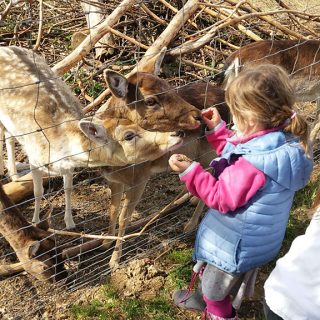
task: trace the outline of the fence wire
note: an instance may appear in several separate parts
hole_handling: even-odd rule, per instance
[[[0,236],[0,319],[26,319],[63,318],[72,303],[79,300],[79,296],[92,291],[112,277],[115,271],[110,266],[110,260],[114,252],[114,240],[107,249],[102,238],[107,235],[110,222],[111,182],[102,175],[103,167],[87,168],[75,167],[72,190],[72,214],[76,225],[73,236],[66,228],[64,220],[65,209],[64,186],[61,176],[55,177],[47,168],[68,158],[72,155],[64,155],[52,160],[51,147],[53,141],[47,136],[47,150],[50,158],[40,165],[33,164],[32,170],[40,169],[47,173],[49,182],[44,186],[44,194],[41,200],[40,224],[49,223],[50,232],[40,236],[41,242],[53,241],[54,246],[29,260],[19,262],[18,253],[8,243],[8,238],[16,239],[27,230],[34,230],[31,224],[36,199],[30,195],[3,210],[0,216],[0,230],[6,230],[5,236]],[[163,95],[191,84],[204,83],[214,83],[216,77],[221,72],[226,58],[233,52],[250,43],[261,40],[276,40],[300,37],[300,46],[311,38],[319,41],[320,19],[320,5],[314,2],[299,10],[282,2],[274,1],[273,7],[259,10],[245,2],[229,1],[204,1],[172,41],[171,49],[183,47],[196,38],[201,40],[216,25],[233,14],[239,15],[252,14],[251,17],[217,30],[211,40],[204,42],[200,49],[183,54],[167,57],[162,66],[161,78],[165,78],[172,87],[154,95]],[[103,71],[109,69],[124,73],[130,72],[143,57],[146,49],[152,45],[170,22],[178,10],[182,9],[186,1],[156,1],[136,1],[112,28],[122,34],[113,33],[107,38],[109,51],[100,60],[95,57],[95,50],[103,49],[103,45],[99,44],[80,62],[62,77],[84,107],[92,104],[105,89]],[[88,30],[99,27],[107,16],[120,6],[122,2],[82,1],[86,4],[85,11],[77,1],[55,1],[44,3],[42,36],[39,51],[46,56],[47,63],[52,66],[65,58],[73,45],[71,39],[75,33],[83,32],[83,39],[89,35]],[[194,211],[194,206],[187,200],[161,215],[142,233],[125,240],[118,268],[127,266],[134,260],[147,258],[154,261],[168,250],[194,239],[194,231],[186,232],[184,227]],[[3,1],[0,6],[0,46],[12,45],[32,49],[39,34],[40,16],[38,2],[18,1]],[[168,166],[157,173],[150,176],[139,201],[128,224],[126,235],[137,233],[148,223],[148,217],[158,213],[179,195],[182,189],[178,176],[171,173]],[[36,110],[40,107],[38,99],[42,85],[49,81],[57,81],[60,77],[52,75],[31,83],[21,83],[8,87],[0,87],[0,103],[2,94],[20,89],[37,90],[38,94],[34,101],[34,122],[38,123],[38,129],[2,138],[2,142],[15,138],[15,157],[17,162],[28,164],[28,157],[23,146],[16,141],[40,133],[44,134],[49,130],[57,130],[77,123],[81,117],[66,118],[58,123],[53,122],[43,127],[36,119]],[[50,280],[64,276],[56,281],[42,281],[22,270],[31,262],[41,258],[43,263],[47,263],[64,252],[62,269],[52,264]],[[305,116],[312,127],[317,118],[316,102],[297,104],[298,111]],[[21,212],[21,227],[9,230],[5,224],[5,213],[11,213],[13,209]],[[314,67],[315,73],[310,72],[310,77],[320,78],[320,61],[318,51],[312,62],[304,68]],[[100,20],[95,26],[90,25],[89,15],[95,13],[101,14]],[[13,183],[7,169],[0,181],[5,186]],[[144,181],[129,184],[126,191],[133,191],[144,185]],[[123,168],[108,165],[107,173],[119,174]],[[107,147],[92,144],[85,154]],[[318,163],[320,153],[316,142],[314,149],[314,160]],[[195,151],[199,156],[198,161],[208,156],[203,149]],[[83,116],[104,115],[97,108]],[[279,10],[279,14],[259,15],[263,11]],[[137,168],[134,164],[129,164],[130,174],[135,175]],[[33,73],[41,74],[34,57]],[[119,212],[126,206],[123,200],[118,208]],[[135,105],[143,100],[136,98],[130,105]],[[6,268],[18,263],[16,271]],[[195,139],[199,140],[205,136],[202,131]],[[23,124],[23,109],[20,117],[15,117]],[[208,98],[207,92],[212,88],[208,86],[203,95]],[[265,57],[272,57],[274,53],[265,52]],[[31,171],[18,172],[23,176]],[[190,145],[200,146],[191,141]],[[294,69],[293,74],[301,70]],[[8,152],[4,149],[5,158]]]

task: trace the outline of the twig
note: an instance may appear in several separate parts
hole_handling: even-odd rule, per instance
[[[295,16],[305,20],[310,20],[310,17],[312,17],[312,15],[310,15],[306,13],[305,13],[306,15],[298,13]],[[286,9],[290,10],[292,9],[281,0],[277,0],[278,5]],[[313,18],[312,21],[320,22],[320,19],[318,18]]]
[[[64,20],[60,22],[58,22],[50,26],[50,28],[48,30],[47,34],[50,34],[52,29],[58,26],[59,26],[75,21],[80,20],[84,20],[84,18],[82,17],[78,17],[80,18],[75,18]]]
[[[23,271],[24,271],[23,264],[24,263],[19,262],[17,263],[15,263],[6,265],[0,265],[0,276],[9,276],[13,274],[19,273]]]
[[[152,217],[148,222],[139,232],[127,235],[122,238],[125,239],[129,239],[133,237],[141,236],[147,228],[150,225],[161,216],[169,212],[170,209],[175,206],[180,205],[183,203],[184,203],[189,200],[192,196],[190,193],[185,193],[185,191],[182,191],[175,199],[166,206],[158,213],[152,216]]]
[[[8,4],[4,10],[0,15],[0,21],[3,21],[7,15],[13,5],[12,0],[10,0]]]
[[[128,36],[123,33],[116,30],[110,27],[107,27],[108,31],[119,37],[120,37],[132,43],[137,46],[146,50],[150,47],[148,46],[143,44],[133,38]]]
[[[252,31],[247,29],[246,27],[241,24],[237,24],[237,28],[243,33],[252,39],[256,41],[259,41],[263,39],[257,35]],[[219,10],[219,14],[214,11],[210,9],[206,8],[204,8],[205,12],[212,16],[216,18],[220,15],[223,17],[227,17],[227,14],[221,10],[226,10],[227,13],[230,13],[231,9],[225,9]],[[237,5],[237,8],[248,1],[244,0],[244,1],[240,1]],[[236,17],[239,15],[233,15]],[[235,8],[234,10],[236,10]]]
[[[250,4],[250,9],[249,9],[252,13],[253,14],[259,14],[260,19],[261,19],[274,26],[286,34],[290,35],[298,39],[305,39],[307,38],[298,33],[293,31],[281,24],[268,17],[268,15],[271,15],[283,13],[292,13],[296,14],[298,13],[310,16],[309,14],[305,14],[299,11],[295,10],[280,10],[265,12],[266,14],[261,15],[262,12],[252,4]],[[237,0],[227,0],[228,2],[233,4],[237,4]],[[319,18],[320,15],[315,15]]]
[[[92,235],[84,233],[74,232],[62,230],[58,230],[50,228],[47,231],[53,234],[66,236],[75,237],[86,238],[90,239],[109,240],[120,240],[125,241],[123,237],[112,236],[102,235]]]
[[[162,25],[167,25],[167,22],[160,18],[156,15],[143,3],[140,4],[140,5],[143,11],[146,13],[153,19],[158,23]]]
[[[217,31],[228,26],[236,24],[240,21],[251,18],[256,17],[260,17],[282,13],[297,12],[294,10],[282,10],[278,11],[258,12],[243,15],[235,18],[231,18],[232,15],[225,19],[221,21],[214,24],[210,31],[208,31],[206,35],[194,41],[189,41],[185,43],[180,46],[168,51],[168,55],[174,56],[178,56],[182,54],[189,53],[199,49],[207,43],[212,40],[214,36]],[[300,34],[298,38],[308,39]],[[292,34],[299,35],[294,32],[288,29]]]
[[[233,49],[237,50],[241,48],[240,47],[233,44],[224,40],[225,39],[218,38],[217,41],[221,42],[221,43],[226,45]]]
[[[39,0],[39,27],[38,34],[37,38],[36,43],[33,48],[34,51],[37,51],[39,48],[43,32],[43,0]]]
[[[210,71],[221,72],[221,70],[217,69],[216,68],[207,66],[202,64],[196,63],[190,60],[184,59],[182,57],[181,61],[186,64],[189,65],[202,69],[204,69]]]
[[[160,2],[166,6],[168,8],[175,13],[179,12],[178,11],[178,9],[177,9],[171,5],[171,4],[164,0],[159,0],[159,2]],[[188,21],[189,23],[196,28],[198,28],[196,24],[193,22],[189,20]]]

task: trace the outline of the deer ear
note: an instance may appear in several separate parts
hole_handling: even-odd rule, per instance
[[[79,127],[80,129],[90,140],[100,144],[104,144],[108,142],[110,137],[109,137],[105,128],[105,127],[99,124],[93,122],[89,120],[82,119],[79,123]]]
[[[139,68],[139,64],[138,63],[137,70],[137,71],[151,73],[158,76],[160,73],[161,65],[162,63],[167,50],[166,46],[165,48],[164,46],[159,53],[153,55],[144,65]]]
[[[31,259],[37,256],[38,254],[38,252],[40,248],[40,241],[34,241],[30,244],[29,248],[28,253],[29,258]]]
[[[104,73],[104,77],[107,84],[109,88],[114,95],[119,98],[126,98],[128,93],[128,82],[126,78],[120,74],[114,71],[110,70],[106,70]]]

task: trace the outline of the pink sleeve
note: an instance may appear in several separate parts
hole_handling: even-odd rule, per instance
[[[206,136],[207,140],[212,147],[216,152],[219,156],[220,155],[226,144],[226,139],[230,137],[232,133],[232,131],[226,128],[226,124],[223,120],[217,129],[215,130],[206,134]]]
[[[220,174],[219,179],[217,179],[210,173],[204,170],[199,163],[194,163],[193,167],[184,174],[180,175],[180,179],[184,182],[188,190],[203,201],[209,207],[217,210],[222,213],[226,213],[234,210],[246,204],[266,182],[265,174],[256,168],[242,157],[240,157],[236,162],[228,167]]]

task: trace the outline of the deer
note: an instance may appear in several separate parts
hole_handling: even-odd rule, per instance
[[[75,227],[71,212],[71,195],[73,171],[76,167],[119,166],[155,159],[169,151],[178,147],[183,143],[182,139],[175,131],[157,132],[147,131],[123,115],[117,113],[113,116],[106,114],[85,118],[79,101],[73,94],[70,88],[54,74],[52,70],[41,56],[28,49],[14,46],[10,47],[0,47],[0,69],[3,75],[0,80],[0,121],[8,132],[21,144],[28,157],[32,174],[34,188],[35,208],[32,223],[39,223],[40,201],[43,194],[42,177],[44,173],[55,176],[63,176],[65,195],[65,214],[64,218],[67,230]],[[166,110],[174,105],[178,114],[177,121],[181,128],[199,126],[199,111],[182,99],[175,99],[173,94],[168,100],[166,94],[162,94],[160,99],[161,109]],[[159,79],[160,87],[167,83],[153,75],[152,80],[155,85]],[[148,107],[145,102],[138,102],[139,112]],[[163,121],[163,127],[167,128],[167,120],[162,121],[159,115],[158,123],[160,128]],[[118,78],[114,79],[111,75],[110,80],[117,85]],[[133,91],[128,91],[129,95],[133,95]],[[154,119],[154,114],[148,115]],[[130,113],[134,116],[134,110]]]
[[[169,153],[155,160],[123,167],[107,167],[102,169],[102,174],[107,180],[111,191],[110,222],[108,230],[108,235],[115,235],[117,218],[119,215],[118,237],[109,264],[112,269],[117,268],[122,254],[122,244],[121,237],[124,236],[126,228],[137,205],[140,201],[147,183],[152,175],[169,171],[168,162],[171,153]],[[194,82],[178,88],[173,88],[172,91],[176,93],[182,98],[195,106],[200,110],[212,106],[216,106],[224,120],[228,123],[231,121],[229,109],[225,102],[224,94],[224,90],[209,83],[203,82]],[[190,158],[199,162],[205,167],[207,167],[216,154],[205,138],[203,133],[199,127],[198,130],[185,130],[184,145],[174,151],[186,155]],[[193,215],[185,227],[185,232],[190,232],[196,227],[205,203],[199,202]],[[103,248],[110,248],[112,241],[106,239],[103,243]],[[120,204],[124,193],[124,202],[120,210]]]
[[[67,272],[64,267],[61,249],[57,247],[53,235],[47,231],[42,229],[38,226],[34,226],[29,223],[22,214],[20,210],[13,203],[6,194],[3,189],[2,184],[0,184],[0,232],[14,250],[25,271],[26,271],[37,279],[42,281],[57,282],[64,280],[67,276]]]
[[[234,52],[226,59],[222,72],[215,77],[217,84],[227,88],[234,77],[245,68],[249,66],[268,63],[279,65],[287,71],[290,77],[295,93],[297,102],[309,102],[316,101],[317,107],[316,118],[310,136],[311,142],[314,142],[320,129],[320,40],[264,40],[246,45]]]

